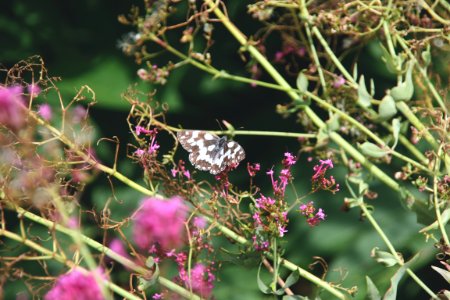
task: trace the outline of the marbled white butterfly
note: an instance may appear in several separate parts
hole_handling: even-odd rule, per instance
[[[220,137],[204,131],[196,130],[185,130],[177,132],[177,137],[183,148],[189,152],[189,159],[193,166],[198,169],[204,171],[208,171],[212,174],[215,175],[225,170],[227,166],[237,166],[241,160],[245,159],[245,153],[243,148],[236,142],[227,140],[226,136]]]

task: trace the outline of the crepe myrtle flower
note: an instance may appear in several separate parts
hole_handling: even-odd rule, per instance
[[[180,197],[173,197],[167,200],[159,199],[160,198],[151,197],[143,200],[140,206],[132,217],[133,221],[133,238],[137,246],[144,250],[150,251],[156,242],[162,249],[169,249],[181,246],[183,242],[184,225],[186,221],[188,209]]]
[[[91,272],[85,271],[79,267],[69,272],[58,277],[54,285],[48,293],[44,297],[45,300],[61,300],[59,299],[72,300],[86,299],[93,300],[101,300],[105,299],[101,291],[101,287],[99,285],[97,280],[106,277],[100,269]],[[97,271],[97,274],[92,273]]]
[[[326,160],[320,160],[318,165],[314,166],[313,169],[315,173],[312,177],[312,188],[314,191],[323,190],[327,190],[333,193],[333,194],[339,191],[339,184],[336,183],[335,178],[332,176],[326,179],[325,175],[326,171],[334,167],[330,158]]]
[[[307,218],[307,223],[312,227],[318,225],[320,222],[325,220],[326,216],[322,208],[319,208],[316,213],[316,207],[315,209],[314,204],[312,201],[306,204],[302,204],[299,208],[301,214]]]

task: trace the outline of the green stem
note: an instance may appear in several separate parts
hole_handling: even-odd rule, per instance
[[[406,43],[406,42],[401,36],[397,35],[396,38],[400,45],[407,54],[421,74],[423,79],[427,85],[435,99],[446,114],[448,114],[448,110],[441,96],[438,92],[429,78],[425,68],[422,68],[414,55],[411,51],[409,46]]]
[[[23,244],[28,247],[48,256],[50,256],[55,260],[63,264],[68,266],[69,268],[73,268],[77,266],[75,263],[65,258],[61,255],[50,250],[32,241],[14,233],[0,228],[0,236],[4,236],[10,239],[18,242]],[[120,287],[116,285],[108,280],[102,279],[101,283],[126,299],[135,300],[141,300],[141,298],[134,295]]]
[[[16,207],[15,210],[21,215],[52,230],[56,230],[73,238],[79,235],[83,242],[87,245],[101,253],[102,253],[144,277],[149,276],[149,270],[142,267],[137,264],[100,243],[82,234],[75,230],[66,227],[38,216],[32,213],[27,211],[20,207]],[[186,298],[193,299],[201,299],[201,298],[193,294],[188,290],[159,275],[158,281],[161,285],[178,294]],[[41,252],[45,254],[50,254],[45,252]]]
[[[298,271],[300,276],[306,279],[322,288],[326,290],[340,299],[344,300],[348,299],[346,296],[327,282],[287,260],[279,257],[279,264],[283,266],[292,271]],[[234,240],[240,244],[244,246],[252,246],[251,242],[224,226],[215,222],[215,221],[208,217],[203,216],[211,223],[214,225],[223,233],[228,237]],[[266,253],[266,256],[271,259],[274,259],[270,253]]]
[[[445,246],[449,246],[450,245],[448,236],[445,229],[445,224],[443,223],[442,216],[440,210],[439,196],[438,187],[438,174],[440,170],[441,161],[440,157],[442,153],[442,147],[440,147],[437,154],[436,159],[435,166],[434,170],[435,172],[433,179],[433,198],[436,217],[437,222],[439,226],[440,232],[441,230],[442,239],[444,240]]]
[[[365,217],[366,217],[377,232],[380,236],[388,248],[390,252],[395,258],[397,262],[400,266],[404,265],[404,260],[400,257],[392,244],[389,239],[373,217],[371,213],[367,208],[364,202],[360,200],[359,205],[363,212]],[[421,279],[417,277],[413,271],[409,268],[407,268],[406,271],[415,282],[423,289],[434,299],[439,299],[435,293],[431,290],[428,287]]]
[[[279,85],[290,90],[287,94],[295,101],[299,100],[298,94],[290,91],[292,90],[289,84],[265,57],[252,45],[248,45],[247,40],[245,37],[211,0],[205,0],[205,3],[209,5],[213,10],[216,15],[230,32],[242,45],[246,47],[249,52],[264,68]],[[335,132],[331,132],[329,135],[331,139],[335,142],[347,152],[357,161],[366,167],[371,173],[377,177],[387,185],[397,191],[407,192],[401,189],[397,182],[391,178],[376,166],[368,161],[364,155],[363,155],[344,139],[340,135]],[[325,124],[314,112],[310,107],[306,106],[304,110],[313,123],[319,128],[323,128]],[[426,210],[426,204],[416,198],[413,205],[418,207],[421,210]],[[346,72],[345,67],[343,71]],[[306,92],[305,95],[309,96]]]

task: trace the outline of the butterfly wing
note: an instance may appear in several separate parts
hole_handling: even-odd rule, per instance
[[[217,152],[217,141],[219,138],[215,135],[204,131],[194,130],[187,130],[183,131],[179,131],[177,134],[177,138],[184,149],[190,152],[189,159],[192,164],[198,169],[204,171],[210,170],[213,159],[212,154]]]
[[[177,137],[183,148],[190,152],[189,159],[193,166],[198,169],[204,171],[210,171],[211,174],[215,175],[225,170],[226,166],[237,166],[241,160],[245,159],[245,153],[242,147],[237,143],[233,141],[226,141],[226,137],[221,139],[217,136],[204,131],[194,130],[185,130],[177,133]]]
[[[243,148],[237,142],[231,141],[227,141],[224,146],[216,156],[213,161],[210,171],[211,174],[215,175],[225,170],[226,166],[237,166],[245,157],[245,152]]]

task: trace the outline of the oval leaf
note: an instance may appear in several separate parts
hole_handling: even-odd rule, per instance
[[[363,107],[366,108],[371,106],[371,102],[370,102],[372,98],[368,91],[367,90],[365,83],[364,77],[362,74],[359,81],[358,90],[358,104]]]
[[[390,253],[385,251],[381,251],[377,249],[379,248],[374,248],[371,252],[371,257],[375,258],[375,260],[379,263],[381,263],[388,267],[394,266],[394,265],[398,264],[396,257]]]
[[[390,94],[395,100],[396,101],[408,101],[412,98],[414,91],[414,87],[413,83],[412,78],[413,63],[411,62],[409,65],[406,75],[405,81],[400,83],[395,87],[391,90]]]
[[[385,156],[388,154],[389,150],[385,150],[372,143],[368,142],[365,142],[361,145],[359,145],[360,149],[361,149],[362,153],[368,156],[376,158],[380,158]]]
[[[394,116],[397,112],[395,101],[393,97],[389,95],[386,95],[381,101],[378,110],[380,120],[388,120]]]
[[[308,85],[308,80],[305,74],[304,74],[302,70],[298,75],[296,83],[298,89],[303,93],[306,91],[307,91]]]

